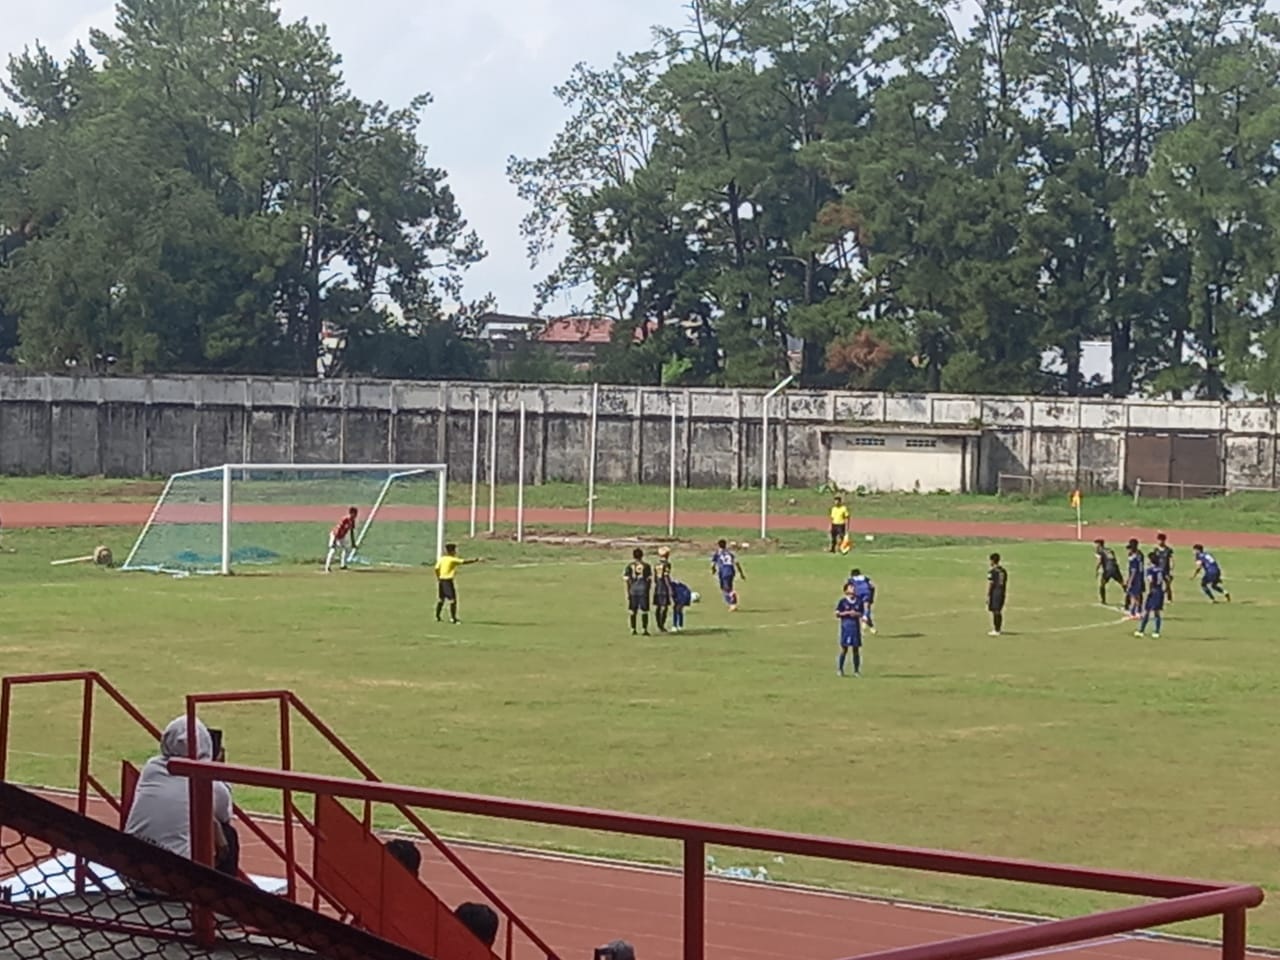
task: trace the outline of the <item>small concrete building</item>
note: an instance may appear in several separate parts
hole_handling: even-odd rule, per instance
[[[982,431],[975,429],[881,425],[870,426],[834,426],[822,430],[829,479],[838,489],[874,492],[895,492],[899,491],[969,493],[978,490],[980,452]]]

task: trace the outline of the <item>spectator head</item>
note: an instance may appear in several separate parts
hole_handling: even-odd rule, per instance
[[[617,939],[596,950],[596,956],[602,960],[635,960],[635,951],[633,945],[624,940]]]
[[[189,754],[187,716],[181,716],[170,722],[163,732],[161,739],[161,755],[165,758],[187,758]],[[212,738],[204,724],[196,719],[196,757],[200,760],[212,760]]]
[[[471,902],[466,902],[459,905],[454,912],[455,917],[483,943],[488,947],[492,947],[496,940],[499,923],[499,919],[495,911],[486,904]]]
[[[421,854],[416,845],[405,839],[394,839],[386,843],[385,848],[388,854],[407,869],[413,875],[417,876],[421,863]]]

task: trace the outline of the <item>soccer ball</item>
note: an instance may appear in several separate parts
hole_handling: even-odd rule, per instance
[[[700,601],[701,597],[700,593],[696,592],[691,592],[690,599],[691,603],[697,603]]]
[[[100,545],[94,550],[93,559],[96,564],[102,566],[111,566],[113,558],[110,550],[107,546]]]

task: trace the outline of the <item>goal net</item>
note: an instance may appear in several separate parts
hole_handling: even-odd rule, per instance
[[[271,464],[230,464],[172,475],[121,569],[173,573],[230,573],[234,567],[248,565],[322,563],[327,552],[331,532],[354,506],[358,510],[352,566],[414,566],[434,562],[443,551],[445,535],[446,467],[436,464],[275,465]]]

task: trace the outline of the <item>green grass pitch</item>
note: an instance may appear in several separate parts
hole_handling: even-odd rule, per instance
[[[136,530],[6,530],[0,555],[5,611],[0,658],[5,673],[96,667],[161,722],[178,713],[185,691],[286,687],[297,691],[387,779],[437,787],[907,844],[1277,885],[1275,720],[1280,684],[1274,625],[1280,553],[1217,551],[1236,602],[1212,607],[1191,583],[1184,544],[1179,591],[1160,640],[1140,639],[1097,601],[1089,545],[949,543],[880,538],[843,559],[814,550],[819,534],[743,551],[742,609],[732,615],[721,606],[706,560],[711,532],[675,550],[676,573],[704,594],[683,635],[630,638],[620,577],[627,550],[463,540],[463,553],[492,558],[459,574],[462,625],[437,625],[430,616],[435,586],[427,569],[320,575],[313,566],[278,567],[231,578],[166,576],[47,564],[106,541],[120,557]],[[718,862],[767,866],[772,877],[953,904],[1062,915],[1118,901],[1094,895],[717,851]],[[18,692],[13,779],[64,786],[74,779],[75,692],[28,689]],[[675,861],[673,845],[457,817],[432,817],[446,834],[641,859]],[[855,563],[877,580],[879,634],[867,637],[863,679],[837,679],[834,606],[842,578]],[[263,707],[213,711],[236,761],[272,764],[276,726]],[[1011,576],[1006,636],[989,639],[983,596],[987,552],[1002,551]],[[99,722],[98,756],[144,758],[150,750],[110,711]],[[1280,904],[1259,911],[1250,939],[1280,947]],[[346,774],[341,763],[304,737],[300,766]],[[244,794],[248,807],[270,808],[270,797]],[[312,531],[319,559],[326,530]]]

